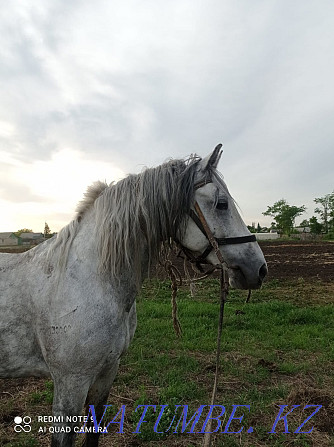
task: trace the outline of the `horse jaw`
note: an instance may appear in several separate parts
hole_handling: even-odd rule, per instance
[[[227,272],[231,288],[247,290],[250,289],[257,289],[261,287],[264,279],[268,272],[267,265],[262,251],[257,242],[252,242],[250,243],[243,244],[238,247],[236,246],[222,246],[220,247],[223,257],[226,262],[225,268]],[[211,253],[207,259],[212,265],[218,265],[219,261],[214,253]],[[238,257],[233,250],[234,248],[238,253]],[[252,260],[247,262],[247,259]]]

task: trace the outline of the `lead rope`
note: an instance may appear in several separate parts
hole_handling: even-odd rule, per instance
[[[165,262],[165,268],[171,280],[171,286],[172,292],[171,296],[172,312],[172,316],[174,329],[177,336],[181,338],[182,332],[181,325],[178,318],[177,309],[177,303],[176,299],[178,287],[177,282],[177,277],[181,286],[182,282],[182,278],[180,273],[176,267],[167,259]]]
[[[220,309],[218,329],[217,340],[216,366],[214,383],[213,388],[211,399],[211,405],[213,406],[215,403],[219,373],[219,368],[221,348],[221,340],[223,324],[224,312],[224,308],[228,293],[228,277],[225,269],[222,267],[220,278]],[[226,265],[226,264],[221,253],[217,242],[213,235],[197,202],[195,202],[194,208],[204,228],[210,243],[213,248],[218,259],[222,266]],[[212,419],[210,419],[206,427],[207,431],[204,436],[203,443],[203,447],[210,447],[211,443],[211,433]]]
[[[228,277],[224,268],[221,268],[220,273],[220,308],[218,328],[217,339],[216,365],[215,370],[215,376],[211,399],[211,406],[215,405],[219,373],[219,369],[221,349],[221,341],[223,324],[224,314],[224,308],[229,289]],[[165,262],[165,267],[171,279],[172,285],[171,284],[172,292],[172,313],[174,329],[178,337],[181,337],[182,331],[180,323],[178,319],[176,298],[178,286],[177,283],[177,276],[181,286],[182,281],[180,273],[176,267],[169,262]],[[207,432],[205,434],[203,440],[203,447],[210,447],[211,443],[211,433],[212,419],[210,419],[206,427]],[[211,270],[210,273],[204,276],[205,277],[209,276],[212,272]]]
[[[220,251],[218,244],[209,227],[202,212],[200,207],[196,201],[194,207],[197,214],[202,224],[212,248],[213,248],[218,259],[221,264],[220,285],[220,309],[218,329],[215,377],[211,399],[211,405],[215,405],[219,373],[219,368],[221,348],[221,342],[224,313],[224,308],[228,293],[228,277],[223,265],[227,266]],[[170,265],[167,266],[172,282],[172,298],[173,318],[174,328],[179,337],[181,334],[181,328],[177,316],[176,298],[177,286],[177,281],[174,268]],[[207,426],[207,431],[204,436],[203,443],[203,447],[210,447],[211,443],[211,433],[212,419],[209,419]]]
[[[227,298],[229,285],[228,282],[228,278],[225,270],[222,268],[220,275],[220,309],[218,329],[217,340],[216,365],[214,382],[211,399],[211,407],[215,404],[217,389],[219,373],[219,369],[221,349],[221,340],[223,324],[224,312],[224,306]],[[210,419],[206,427],[206,432],[204,436],[203,443],[203,447],[210,447],[211,443],[211,435],[212,419]]]

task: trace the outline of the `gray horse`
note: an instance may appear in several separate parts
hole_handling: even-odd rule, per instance
[[[175,239],[189,253],[214,265],[219,264],[215,251],[208,248],[208,239],[198,224],[193,205],[198,204],[220,248],[232,287],[247,289],[259,288],[267,271],[265,260],[261,250],[242,220],[224,182],[216,169],[221,153],[221,144],[205,159],[193,156],[186,160],[172,160],[156,168],[148,169],[137,175],[131,175],[115,184],[96,183],[89,188],[84,199],[79,205],[74,220],[55,237],[23,254],[0,254],[0,377],[51,376],[54,382],[53,416],[64,418],[71,415],[80,415],[84,406],[94,405],[97,421],[101,418],[122,355],[127,350],[136,329],[136,295],[144,279],[158,259],[161,245]],[[74,429],[69,433],[53,433],[51,447],[73,447],[75,440]],[[87,433],[84,443],[86,447],[97,446],[99,434]],[[62,427],[61,421],[56,428]]]

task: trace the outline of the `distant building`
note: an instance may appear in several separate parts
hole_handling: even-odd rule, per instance
[[[36,245],[44,241],[45,239],[43,233],[21,233],[20,237],[23,245]]]
[[[295,227],[295,230],[299,233],[309,233],[311,232],[311,228],[307,226],[305,227]]]
[[[280,237],[279,233],[275,232],[271,232],[269,233],[254,233],[256,237],[257,240],[271,240],[278,239]]]
[[[0,235],[0,246],[10,246],[21,245],[21,241],[19,237],[18,237],[12,232],[1,232]]]

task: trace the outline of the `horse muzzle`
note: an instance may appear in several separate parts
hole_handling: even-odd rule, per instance
[[[251,270],[237,266],[228,268],[228,273],[230,286],[237,289],[256,289],[260,288],[262,284],[264,279],[268,272],[267,264],[263,263],[259,269],[255,270]]]

